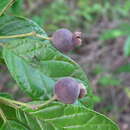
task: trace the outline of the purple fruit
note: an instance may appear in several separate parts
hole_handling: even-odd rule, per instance
[[[73,78],[69,77],[64,77],[66,78],[63,78],[57,81],[55,85],[54,92],[57,98],[57,100],[58,100],[66,104],[72,104],[78,99],[80,91],[79,83]]]
[[[85,87],[81,82],[79,85],[80,89],[79,98],[83,98],[87,93],[87,91]]]
[[[55,32],[54,33],[52,36],[52,41],[55,47],[62,52],[67,52],[73,50],[75,46],[79,46],[77,45],[81,44],[81,40],[80,38],[81,34],[82,33],[78,32],[73,33],[67,29],[63,29],[65,28],[61,29],[60,29]]]

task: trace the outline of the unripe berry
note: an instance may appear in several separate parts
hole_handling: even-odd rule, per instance
[[[70,51],[74,49],[74,47],[81,45],[81,38],[80,40],[81,36],[81,33],[79,32],[72,33],[70,30],[62,28],[63,29],[60,29],[53,33],[52,37],[52,41],[55,47],[62,52],[66,52]]]
[[[63,78],[57,81],[55,85],[54,92],[55,94],[53,95],[56,95],[57,99],[58,100],[66,104],[72,104],[78,99],[80,91],[79,83],[73,78],[69,77],[64,77],[66,78]]]
[[[83,98],[87,93],[87,91],[85,87],[81,82],[79,85],[80,90],[79,97],[79,98]]]

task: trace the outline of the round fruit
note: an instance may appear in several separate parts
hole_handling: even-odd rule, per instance
[[[79,85],[80,89],[79,98],[83,98],[87,93],[87,91],[85,87],[81,82]]]
[[[61,29],[60,29],[55,32],[52,37],[52,39],[54,46],[58,49],[63,52],[67,52],[73,49],[74,45],[73,47],[72,39],[73,33],[67,29],[63,29],[65,28]]]
[[[57,100],[58,100],[66,104],[72,104],[78,99],[80,91],[79,83],[73,78],[69,77],[64,77],[66,78],[63,78],[57,81],[55,85],[54,92],[57,98]]]
[[[74,47],[81,45],[81,38],[80,40],[81,36],[81,32],[76,32],[72,33],[70,30],[62,28],[63,29],[59,29],[55,32],[54,33],[52,36],[52,41],[55,47],[62,52],[66,52],[70,51],[74,49]]]

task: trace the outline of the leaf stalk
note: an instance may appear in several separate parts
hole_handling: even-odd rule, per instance
[[[2,16],[7,10],[9,8],[15,3],[15,0],[10,0],[8,4],[7,2],[7,4],[0,13],[0,16]]]
[[[0,36],[0,39],[7,39],[16,38],[20,38],[24,37],[33,36],[46,40],[51,40],[51,38],[49,37],[45,37],[41,35],[36,33],[37,32],[31,32],[29,33],[19,34],[7,36]]]

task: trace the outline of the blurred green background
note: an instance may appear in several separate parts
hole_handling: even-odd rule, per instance
[[[130,0],[67,0],[17,0],[11,9],[8,10],[8,13],[27,17],[33,20],[38,24],[46,31],[49,36],[51,36],[53,32],[60,28],[67,28],[73,31],[81,31],[83,39],[82,46],[78,47],[74,51],[67,54],[69,56],[82,66],[81,67],[85,70],[87,75],[89,79],[95,95],[95,110],[107,115],[119,123],[121,130],[130,130],[130,56]],[[0,65],[1,70],[0,75],[0,91],[5,92],[9,91],[10,93],[14,94],[16,99],[23,101],[26,101],[27,98],[17,89],[15,82],[11,78],[4,65]],[[7,85],[7,88],[3,87]]]

